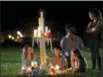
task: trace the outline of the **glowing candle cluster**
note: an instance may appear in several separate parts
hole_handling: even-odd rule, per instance
[[[31,64],[32,67],[37,67],[38,65],[37,61],[32,61]]]
[[[50,70],[50,74],[53,75],[61,72],[58,70],[60,69],[59,65],[54,65],[56,66],[51,65]]]

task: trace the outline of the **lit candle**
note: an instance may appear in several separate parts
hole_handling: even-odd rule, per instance
[[[32,67],[37,67],[37,63],[38,64],[36,61],[32,61],[31,63]]]
[[[38,27],[38,37],[41,37],[41,29],[42,28]]]
[[[32,60],[31,64],[32,68],[34,66],[34,62]]]
[[[59,71],[60,67],[59,65],[55,65],[56,71],[56,73],[60,74],[60,69]]]
[[[60,69],[59,65],[55,65],[56,70],[59,70]]]
[[[40,12],[39,22],[39,26],[41,29],[43,33],[44,31],[44,23],[43,12]]]
[[[25,66],[21,66],[23,67],[20,69],[25,70],[26,69]]]
[[[32,71],[31,67],[28,67],[27,70],[28,73],[32,72]]]
[[[38,30],[36,28],[34,31],[34,37],[37,37],[37,34]]]

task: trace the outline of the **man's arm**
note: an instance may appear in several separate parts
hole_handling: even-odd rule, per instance
[[[60,42],[60,47],[63,48],[64,44],[64,37],[63,37]]]
[[[90,32],[90,28],[91,22],[90,22],[87,27],[86,31],[87,33]]]

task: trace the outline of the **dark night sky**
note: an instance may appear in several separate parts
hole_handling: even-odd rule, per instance
[[[2,31],[10,30],[21,27],[21,26],[25,26],[22,24],[25,24],[30,21],[32,21],[32,19],[37,19],[38,15],[38,10],[42,8],[43,9],[45,10],[46,14],[45,18],[47,19],[45,20],[49,20],[52,21],[56,23],[60,23],[61,25],[55,27],[54,25],[54,28],[57,28],[59,30],[64,30],[65,24],[70,23],[71,23],[75,24],[77,29],[78,29],[78,32],[82,32],[85,28],[87,25],[89,21],[88,12],[89,10],[93,8],[97,8],[102,11],[102,2],[83,2],[85,1],[81,2],[80,1],[76,2],[69,2],[71,1],[65,2],[52,2],[54,1],[50,2],[51,1],[45,2],[18,2],[20,1],[16,2],[11,2],[12,1],[8,2],[1,2],[1,17],[2,15],[1,19]],[[80,27],[82,28],[79,28]]]

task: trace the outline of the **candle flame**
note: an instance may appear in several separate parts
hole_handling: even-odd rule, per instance
[[[37,66],[37,62],[35,61],[36,62],[32,61],[31,64],[33,66]]]
[[[21,69],[24,70],[26,69],[23,65]]]
[[[59,66],[59,65],[55,65],[55,67],[58,71],[60,67]]]
[[[26,70],[31,71],[31,67],[27,67],[29,68]]]
[[[37,62],[35,60],[34,64],[37,65]]]

